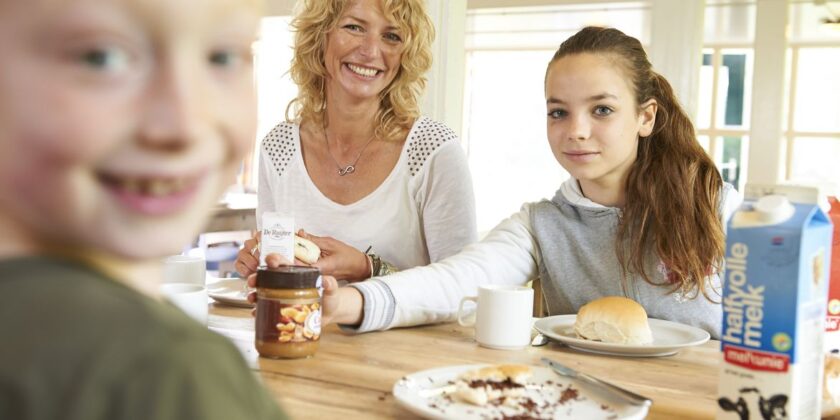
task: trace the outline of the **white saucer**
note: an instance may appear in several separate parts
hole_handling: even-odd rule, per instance
[[[208,296],[220,303],[233,306],[251,308],[255,305],[247,301],[248,290],[245,279],[236,279],[223,279],[207,284],[207,288]]]
[[[542,318],[536,321],[534,328],[551,339],[561,342],[575,349],[588,352],[610,355],[642,357],[652,357],[673,355],[682,348],[700,345],[711,339],[709,333],[701,329],[694,327],[674,322],[656,319],[648,319],[653,337],[653,343],[648,345],[636,345],[607,343],[582,339],[577,337],[573,329],[576,315],[560,315]]]

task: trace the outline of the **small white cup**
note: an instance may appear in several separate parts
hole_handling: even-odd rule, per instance
[[[526,347],[530,343],[532,325],[533,303],[533,289],[522,286],[488,285],[479,287],[478,296],[465,297],[461,300],[458,311],[458,323],[463,326],[475,326],[475,338],[480,346],[496,349],[517,349]],[[464,319],[464,305],[468,300],[477,303],[476,318],[469,321]]]
[[[204,286],[206,282],[206,263],[203,257],[187,255],[177,255],[168,257],[164,260],[163,271],[163,283],[189,283]]]
[[[191,317],[203,325],[207,325],[208,311],[208,297],[206,289],[203,285],[199,285],[191,283],[165,283],[160,285],[160,289],[163,296],[169,301]]]

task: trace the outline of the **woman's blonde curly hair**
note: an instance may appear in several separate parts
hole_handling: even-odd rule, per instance
[[[382,0],[384,14],[391,19],[400,30],[404,46],[401,56],[400,67],[396,76],[389,86],[380,93],[380,106],[375,117],[375,133],[380,139],[395,140],[420,116],[419,99],[426,85],[425,73],[430,69],[432,62],[431,46],[435,36],[434,27],[429,17],[423,0]],[[337,27],[339,19],[352,0],[303,0],[298,2],[298,10],[291,24],[295,32],[293,57],[290,70],[290,75],[299,88],[298,96],[290,102],[286,110],[286,121],[299,123],[306,120],[322,125],[326,105],[325,90],[326,70],[324,60],[328,33]]]

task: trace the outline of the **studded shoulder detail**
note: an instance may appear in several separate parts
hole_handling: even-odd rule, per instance
[[[423,166],[430,156],[441,146],[445,143],[453,140],[457,141],[457,136],[454,131],[442,123],[426,118],[422,118],[408,140],[409,142],[407,149],[409,170],[411,175],[413,176],[420,172]]]
[[[294,128],[292,124],[282,122],[275,127],[262,141],[262,146],[277,173],[277,176],[281,176],[286,168],[291,162],[297,150],[297,142],[294,138]]]

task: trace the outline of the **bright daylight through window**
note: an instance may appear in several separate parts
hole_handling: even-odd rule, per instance
[[[465,69],[462,143],[467,151],[476,193],[479,231],[485,232],[518,209],[521,203],[550,197],[568,175],[554,160],[546,140],[544,96],[542,82],[547,62],[561,42],[585,25],[613,26],[649,44],[651,3],[627,1],[468,10],[465,31]],[[786,111],[784,124],[785,178],[795,182],[840,183],[840,94],[840,78],[835,74],[840,66],[840,30],[827,28],[819,24],[831,8],[840,13],[840,1],[818,6],[810,2],[791,2],[788,19],[791,28],[788,44],[789,68],[785,82],[787,97],[762,106],[783,106]],[[741,189],[746,181],[749,147],[767,147],[767,139],[749,139],[753,89],[754,65],[756,0],[708,0],[705,5],[703,54],[697,113],[694,117],[699,139],[721,170],[724,179]],[[289,17],[270,17],[263,20],[261,39],[256,48],[259,97],[259,140],[284,117],[286,106],[298,91],[287,74],[291,54],[292,34],[288,29]],[[242,178],[253,188],[256,181],[256,166],[250,161],[244,165],[247,175]]]

